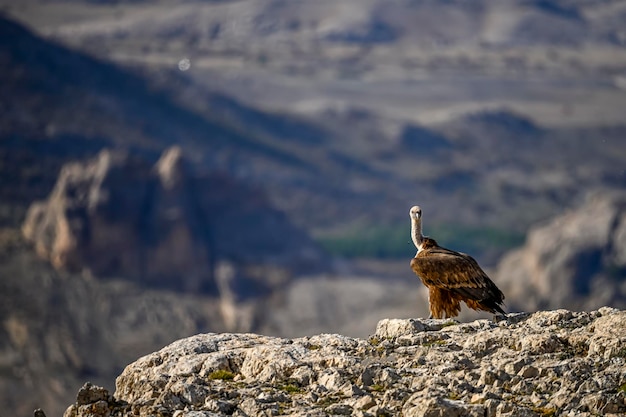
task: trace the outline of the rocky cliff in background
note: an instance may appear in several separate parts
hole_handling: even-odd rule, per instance
[[[626,312],[605,307],[593,312],[550,311],[513,315],[499,323],[483,320],[462,324],[446,320],[388,319],[379,322],[375,335],[366,340],[326,334],[291,340],[248,334],[202,334],[178,341],[129,365],[116,380],[116,391],[112,397],[105,389],[87,384],[80,390],[77,402],[66,410],[64,417],[155,416],[195,417],[232,416],[250,417],[282,415],[313,416],[343,415],[372,416],[400,415],[425,417],[584,416],[617,416],[626,413]]]
[[[138,153],[104,150],[91,160],[65,164],[47,201],[34,202],[22,228],[30,243],[16,229],[0,229],[0,388],[3,409],[12,410],[14,415],[25,415],[37,403],[53,415],[59,415],[74,391],[74,386],[86,378],[101,383],[112,380],[129,361],[182,337],[209,331],[249,331],[257,326],[273,301],[296,275],[322,270],[328,265],[325,257],[305,233],[292,226],[282,213],[272,208],[262,192],[222,174],[196,173],[177,148],[170,148],[156,161]]]
[[[179,2],[155,5],[153,17],[174,18],[183,9],[185,17],[163,37],[184,48],[153,60],[151,51],[165,46],[161,38],[137,36],[142,28],[160,31],[152,16],[144,21],[143,7],[82,5],[85,31],[121,24],[130,31],[125,36],[103,36],[104,48],[95,47],[90,37],[84,54],[35,35],[41,26],[33,22],[29,29],[0,15],[0,62],[4,68],[0,91],[0,225],[21,223],[28,205],[47,196],[63,163],[93,156],[103,148],[131,147],[147,153],[159,153],[176,143],[195,163],[213,171],[225,172],[243,182],[262,187],[273,206],[286,213],[290,221],[317,237],[340,238],[372,222],[389,231],[376,247],[360,256],[376,256],[379,252],[405,257],[405,209],[419,202],[432,214],[431,226],[494,230],[481,247],[475,232],[457,248],[480,258],[482,251],[492,262],[511,246],[497,236],[521,236],[532,223],[562,211],[591,187],[624,187],[622,143],[626,128],[619,123],[611,127],[602,123],[585,128],[545,126],[513,103],[540,110],[540,114],[558,113],[560,123],[564,118],[559,104],[564,102],[575,116],[585,112],[579,106],[592,106],[594,115],[606,115],[626,97],[606,87],[606,82],[592,77],[578,90],[579,77],[563,83],[560,76],[539,82],[534,74],[529,83],[465,75],[464,69],[473,68],[473,59],[488,64],[490,75],[501,58],[521,69],[513,57],[499,57],[495,62],[461,48],[445,58],[439,52],[419,50],[414,67],[387,80],[390,55],[362,51],[352,54],[335,41],[319,43],[319,37],[301,25],[291,29],[313,35],[313,48],[297,48],[297,58],[282,45],[266,57],[271,61],[287,59],[290,69],[304,57],[319,70],[327,71],[330,60],[352,68],[358,59],[380,61],[385,74],[381,79],[355,78],[343,72],[339,80],[311,76],[266,80],[280,74],[267,65],[247,75],[260,61],[246,58],[243,73],[233,67],[220,71],[222,63],[234,58],[228,38],[200,42],[219,51],[199,50],[178,38],[196,27],[185,22],[200,15],[223,21],[217,26],[244,28],[241,15],[227,10],[249,9],[255,25],[267,19],[281,21],[276,9],[291,16],[303,7],[317,9],[322,15],[311,23],[321,29],[337,18],[334,2],[286,4],[281,2]],[[6,8],[34,15],[52,24],[48,11],[56,13],[61,31],[77,2],[47,2],[45,8],[36,0],[27,0]],[[352,0],[342,2],[346,16],[377,15],[380,6]],[[147,67],[120,67],[106,61],[118,56],[114,51],[146,61]],[[396,18],[415,13],[424,5],[398,2],[388,6]],[[452,110],[452,116],[426,126],[412,117]],[[198,56],[188,72],[180,72],[175,64],[189,52]],[[608,109],[597,104],[568,97],[574,91],[612,104]],[[407,59],[406,47],[414,44],[414,38],[388,52],[401,60]],[[307,103],[318,109],[305,117],[289,115]],[[458,9],[467,18],[465,7],[455,2],[426,8]],[[247,37],[243,31],[240,45],[246,48],[265,38]],[[441,65],[462,72],[441,78]],[[243,103],[252,96],[262,97],[257,108]],[[568,69],[577,68],[566,58],[552,55]],[[240,90],[241,100],[216,91]],[[72,32],[72,40],[81,43],[80,32]],[[588,64],[597,61],[585,58],[575,62]],[[489,24],[492,18],[472,16]],[[272,99],[285,102],[275,108]],[[489,103],[477,107],[475,100]],[[98,60],[88,53],[102,54]]]
[[[180,148],[174,147],[164,152],[158,162],[153,165],[141,158],[125,153],[104,150],[92,161],[70,163],[64,166],[55,187],[46,201],[32,203],[22,229],[25,237],[34,243],[37,253],[58,269],[87,272],[98,278],[120,277],[153,288],[168,288],[193,292],[203,291],[210,294],[227,293],[236,299],[262,296],[283,285],[296,273],[320,271],[324,266],[324,256],[306,234],[292,226],[284,216],[272,208],[261,192],[223,176],[194,174],[183,157]]]
[[[495,274],[498,284],[506,294],[509,307],[529,311],[566,306],[573,309],[593,309],[605,304],[621,308],[626,307],[626,193],[598,192],[591,195],[581,206],[555,218],[549,222],[531,229],[524,246],[507,254],[500,263]]]
[[[37,253],[50,261],[55,268],[78,272],[84,270],[98,277],[122,277],[144,283],[148,286],[177,288],[199,291],[203,283],[208,287],[213,279],[212,268],[213,249],[207,219],[202,214],[198,199],[192,189],[191,178],[184,166],[179,149],[171,149],[153,168],[146,161],[136,160],[122,153],[103,151],[92,161],[65,164],[47,201],[32,203],[23,226],[24,236],[34,243]]]

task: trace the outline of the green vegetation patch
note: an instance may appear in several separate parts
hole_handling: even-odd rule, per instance
[[[378,337],[374,336],[373,336],[369,338],[369,343],[373,346],[378,346],[381,342],[381,341]]]
[[[344,395],[340,393],[334,393],[336,394],[327,395],[329,396],[320,397],[316,404],[317,407],[323,408],[336,403],[345,399],[345,395]]]
[[[435,340],[428,341],[423,344],[423,346],[427,347],[440,346],[444,346],[448,343],[445,340],[437,339]]]
[[[404,258],[413,254],[415,249],[411,240],[408,219],[406,224],[399,225],[371,225],[359,227],[355,226],[343,232],[332,233],[317,237],[318,243],[331,254],[347,258]],[[454,250],[469,253],[475,256],[491,249],[500,251],[507,250],[520,245],[524,242],[524,234],[495,228],[460,225],[434,225],[425,230],[425,234],[435,238],[439,244]]]
[[[216,370],[209,374],[208,378],[212,380],[231,380],[233,379],[235,375],[231,372],[227,370]]]
[[[394,258],[405,257],[413,251],[414,249],[410,239],[408,225],[400,226],[369,226],[360,227],[356,226],[343,232],[325,236],[321,236],[317,238],[319,244],[331,254],[348,258]]]
[[[288,384],[280,387],[282,390],[288,393],[298,393],[302,392],[301,388],[293,384]]]
[[[448,399],[453,400],[458,400],[462,397],[457,393],[452,391],[448,393]]]
[[[369,387],[370,391],[380,392],[385,390],[385,387],[382,385],[378,384],[374,384]]]

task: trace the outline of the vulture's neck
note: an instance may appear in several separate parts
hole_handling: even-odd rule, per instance
[[[421,219],[418,219],[412,218],[411,236],[414,244],[416,247],[419,253],[422,248],[423,239],[424,237],[422,234]]]

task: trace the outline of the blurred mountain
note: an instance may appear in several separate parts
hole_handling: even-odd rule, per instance
[[[174,74],[162,73],[158,77],[148,78],[38,38],[21,26],[4,18],[0,26],[3,42],[0,61],[7,70],[0,87],[2,96],[0,119],[2,165],[0,177],[4,179],[2,223],[14,225],[22,220],[29,202],[43,197],[51,188],[61,165],[68,160],[93,155],[104,147],[119,147],[154,158],[169,145],[178,144],[189,155],[191,164],[205,170],[223,172],[245,181],[268,189],[272,202],[282,209],[305,210],[300,220],[328,218],[329,205],[335,206],[337,199],[363,201],[351,188],[350,181],[383,185],[381,176],[349,153],[320,146],[335,137],[319,125],[295,116],[269,113],[255,110],[221,94],[210,92]],[[19,96],[20,106],[13,105]]]
[[[564,306],[576,309],[594,308],[602,304],[609,304],[618,307],[626,307],[626,193],[598,192],[592,195],[580,206],[552,219],[548,223],[535,226],[530,231],[524,246],[507,254],[498,265],[496,276],[498,282],[510,301],[509,306],[516,310],[532,311],[544,308],[554,309]]]
[[[266,159],[268,164],[299,165],[297,156],[280,149],[280,145],[263,143],[262,136],[270,136],[278,142],[300,134],[305,138],[315,132],[315,128],[294,118],[268,115],[248,108],[219,95],[204,95],[204,103],[215,110],[203,115],[199,115],[175,102],[167,91],[133,73],[37,38],[21,26],[3,18],[0,25],[3,43],[0,47],[0,61],[3,66],[0,125],[2,134],[3,177],[12,176],[3,189],[3,200],[24,203],[42,195],[49,186],[64,160],[93,154],[104,146],[117,146],[154,155],[171,143],[184,144],[196,162],[204,157],[219,166],[237,165],[238,160]],[[18,168],[31,164],[32,171],[24,173]],[[18,214],[2,221],[14,221]],[[32,166],[32,160],[38,160],[38,166]]]
[[[621,124],[626,100],[621,92],[626,65],[626,6],[618,1],[597,2],[564,0],[446,1],[323,0],[314,2],[270,0],[204,1],[183,0],[147,3],[121,2],[106,3],[75,0],[24,0],[17,5],[10,0],[0,0],[7,12],[25,22],[40,33],[99,56],[153,71],[178,69],[178,63],[186,62],[180,71],[195,84],[222,91],[258,108],[310,115],[358,106],[395,121],[404,120],[428,124],[471,112],[502,106],[529,116],[540,124],[555,126],[584,126]]]
[[[62,33],[83,38],[87,36],[116,38],[120,43],[132,37],[142,39],[151,38],[166,42],[178,37],[192,45],[215,49],[226,46],[252,49],[252,45],[245,45],[244,40],[250,40],[256,47],[280,43],[288,47],[283,56],[296,52],[296,48],[316,42],[343,44],[363,44],[389,46],[393,44],[420,46],[438,44],[443,46],[484,44],[495,47],[510,47],[520,45],[623,45],[626,40],[623,32],[624,6],[618,2],[605,2],[598,4],[584,0],[510,0],[499,2],[481,0],[468,4],[462,1],[439,2],[432,0],[419,1],[347,0],[336,1],[324,0],[313,3],[302,0],[287,2],[276,0],[250,1],[199,1],[179,0],[141,8],[127,1],[116,10],[101,10],[96,26],[86,24],[78,13],[64,21],[53,14],[43,26],[49,28],[61,21],[64,25]],[[99,3],[103,2],[55,0],[49,10],[58,10],[58,5]],[[83,14],[90,12],[84,7]]]
[[[283,211],[298,226],[325,240],[348,239],[351,231],[373,222],[391,231],[385,236],[399,247],[408,241],[395,239],[406,226],[405,208],[419,202],[431,215],[436,230],[451,224],[466,230],[491,228],[494,235],[522,235],[530,224],[553,215],[583,197],[586,189],[602,185],[624,187],[621,146],[626,98],[612,81],[626,69],[626,53],[619,39],[625,14],[617,2],[592,6],[587,2],[465,2],[295,1],[156,2],[150,5],[120,2],[108,7],[80,1],[27,2],[18,7],[6,4],[4,9],[45,35],[99,57],[128,65],[156,97],[129,90],[142,106],[123,113],[143,121],[124,127],[107,123],[113,130],[100,139],[129,141],[142,149],[177,142],[205,169],[225,171],[239,179],[261,185],[273,205]],[[487,249],[466,239],[461,249],[482,251],[491,263],[506,249],[492,241]],[[564,27],[576,32],[576,36],[558,37]],[[162,101],[167,108],[142,116]],[[552,22],[544,29],[533,27],[535,21]],[[130,134],[138,125],[146,128]]]
[[[223,176],[194,175],[179,147],[172,147],[153,165],[124,153],[103,150],[92,160],[85,163],[75,162],[64,165],[48,200],[34,202],[29,209],[23,228],[24,236],[33,243],[38,254],[58,269],[87,273],[97,277],[123,277],[152,288],[165,288],[218,295],[218,283],[214,268],[221,261],[235,262],[242,270],[247,264],[257,268],[269,265],[276,269],[282,268],[286,278],[272,284],[276,287],[285,286],[286,280],[299,273],[315,273],[329,268],[325,256],[305,233],[293,227],[283,215],[271,207],[262,193]],[[238,289],[246,294],[234,294],[239,298],[263,295],[273,291],[271,278],[256,277],[256,286],[252,280]]]

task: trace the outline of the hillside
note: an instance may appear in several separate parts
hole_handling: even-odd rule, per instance
[[[605,307],[597,311],[579,312],[560,310],[514,315],[499,323],[483,320],[462,324],[446,320],[386,319],[379,322],[375,333],[367,341],[334,334],[324,334],[290,340],[251,334],[203,334],[180,340],[128,365],[116,380],[115,392],[111,397],[106,389],[87,384],[80,389],[76,403],[67,408],[66,417],[151,415],[196,416],[260,416],[275,415],[318,416],[341,415],[374,416],[381,415],[475,417],[593,415],[618,416],[626,412],[626,377],[624,371],[626,332],[626,312]]]
[[[18,204],[17,213],[4,221],[13,224],[23,216],[24,205],[36,198],[41,198],[49,188],[63,162],[92,154],[105,146],[129,149],[154,157],[162,150],[172,144],[182,145],[194,158],[195,163],[202,161],[213,170],[241,170],[243,164],[285,167],[286,171],[307,170],[307,164],[283,148],[280,142],[297,134],[306,138],[306,134],[317,137],[315,128],[294,118],[270,115],[250,109],[220,95],[203,94],[204,104],[216,110],[202,115],[179,104],[167,88],[131,72],[38,38],[18,24],[2,18],[0,25],[3,43],[0,47],[0,61],[5,69],[1,85],[3,111],[0,118],[2,136],[2,178],[6,179],[2,188],[4,205]],[[173,78],[169,89],[184,88],[184,80]],[[266,143],[268,135],[275,143]],[[19,99],[20,106],[13,105]]]
[[[245,132],[257,148],[248,155],[242,142],[215,158],[195,138],[188,141],[203,166],[218,167],[266,188],[273,203],[296,223],[337,248],[336,239],[356,245],[351,236],[374,221],[383,229],[380,238],[397,246],[391,256],[401,256],[407,239],[395,237],[406,227],[404,210],[417,202],[426,206],[438,231],[451,225],[465,235],[461,249],[480,253],[492,265],[505,250],[522,240],[527,227],[581,201],[588,189],[624,186],[622,141],[626,98],[619,86],[626,64],[623,30],[624,6],[613,1],[592,6],[586,1],[508,2],[392,2],[344,0],[312,2],[251,1],[118,3],[106,6],[97,2],[56,0],[45,4],[28,0],[17,7],[8,3],[4,9],[42,35],[107,60],[129,66],[165,90],[168,97],[200,118],[227,120]],[[474,244],[485,228],[495,238]],[[360,256],[390,252],[380,245]],[[182,72],[177,64],[186,58],[191,66]],[[184,137],[169,135],[173,142]]]
[[[359,0],[319,1],[242,0],[213,2],[177,1],[143,3],[127,2],[102,7],[99,2],[57,0],[43,4],[37,1],[24,0],[19,7],[6,0],[6,10],[44,34],[117,61],[136,64],[144,68],[175,68],[180,60],[188,58],[192,66],[184,73],[197,83],[228,92],[257,107],[309,113],[360,106],[391,118],[427,123],[450,119],[461,113],[506,104],[546,125],[585,126],[622,123],[624,99],[618,88],[626,66],[625,6],[619,1],[597,2],[560,0],[538,1],[513,0],[464,2]]]

